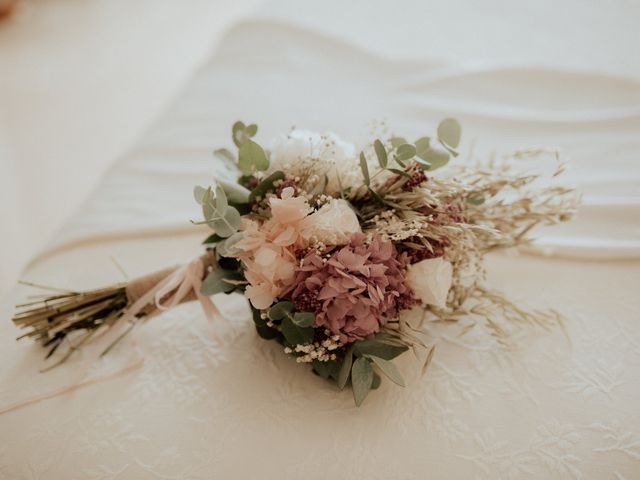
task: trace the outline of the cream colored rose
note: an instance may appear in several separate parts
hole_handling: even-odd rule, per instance
[[[362,231],[357,217],[355,213],[350,207],[347,201],[340,199],[333,199],[324,205],[317,211],[305,218],[302,222],[301,234],[307,241],[314,242],[320,242],[326,245],[343,245],[349,243],[352,234]]]
[[[451,263],[445,260],[441,257],[423,260],[409,266],[407,270],[406,279],[406,284],[425,305],[433,305],[441,308],[445,308],[448,293],[452,283],[452,275],[453,269]]]

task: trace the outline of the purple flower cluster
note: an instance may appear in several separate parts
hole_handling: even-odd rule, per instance
[[[296,286],[291,295],[291,299],[298,309],[316,313],[316,327],[323,327],[338,335],[344,343],[353,341],[367,337],[378,331],[388,320],[397,317],[400,310],[408,308],[414,304],[413,294],[405,284],[404,274],[408,259],[407,254],[398,254],[392,242],[386,242],[376,236],[367,244],[363,234],[354,234],[349,244],[322,256],[314,252],[306,254],[297,270],[295,281]]]

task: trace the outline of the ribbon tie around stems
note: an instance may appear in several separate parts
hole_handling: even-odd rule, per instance
[[[97,340],[99,344],[107,344],[107,350],[123,335],[122,328],[134,324],[138,315],[144,311],[147,319],[188,300],[195,299],[199,301],[208,320],[212,322],[216,316],[222,317],[218,309],[210,298],[200,293],[203,278],[209,266],[215,259],[212,252],[209,252],[175,269],[166,270],[132,281],[130,286],[137,289],[127,287],[127,292],[130,299],[136,295],[132,291],[141,289],[145,292],[134,300],[117,322],[107,327],[102,333],[95,336],[92,340]],[[133,371],[142,366],[143,362],[142,358],[138,358],[129,364],[113,372],[91,379],[85,379],[90,366],[104,354],[106,350],[97,346],[97,355],[88,361],[77,381],[48,393],[43,394],[0,408],[0,415],[49,399],[69,393],[90,385],[116,378],[126,373]],[[215,336],[216,341],[220,340]]]

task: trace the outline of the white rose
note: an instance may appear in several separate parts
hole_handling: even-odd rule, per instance
[[[406,281],[407,285],[425,305],[433,305],[441,308],[445,308],[448,293],[452,283],[452,275],[453,269],[451,263],[445,260],[441,257],[426,259],[411,265],[407,268]]]
[[[355,145],[344,141],[332,132],[320,133],[304,130],[293,130],[287,134],[275,138],[270,147],[270,165],[269,172],[280,170],[288,174],[304,177],[317,176],[316,180],[323,181],[325,174],[328,181],[324,191],[330,195],[335,195],[345,188],[357,186],[362,180],[357,158]]]
[[[347,201],[340,199],[333,199],[325,204],[318,210],[304,219],[301,226],[301,232],[303,237],[307,240],[311,240],[321,242],[327,245],[343,245],[348,243],[353,233],[361,232],[359,220]]]

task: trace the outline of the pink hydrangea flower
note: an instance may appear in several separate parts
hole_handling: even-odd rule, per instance
[[[390,319],[397,317],[400,310],[410,307],[415,301],[411,291],[405,284],[404,272],[407,262],[406,254],[398,254],[392,243],[383,241],[376,235],[369,244],[364,242],[365,235],[358,233],[353,235],[349,244],[322,257],[316,253],[306,255],[298,268],[294,283],[296,286],[291,295],[291,299],[299,310],[312,311],[316,314],[316,327],[323,327],[340,336],[343,342],[351,342],[374,334]]]
[[[286,187],[281,194],[281,198],[274,197],[269,200],[272,215],[270,219],[261,224],[253,220],[243,219],[241,230],[243,238],[234,245],[241,252],[235,256],[243,262],[245,269],[245,276],[249,284],[246,290],[246,295],[256,309],[267,309],[275,300],[291,290],[295,284],[295,270],[297,263],[295,251],[303,246],[306,241],[301,236],[301,222],[312,210],[304,197],[296,197],[293,187]]]

